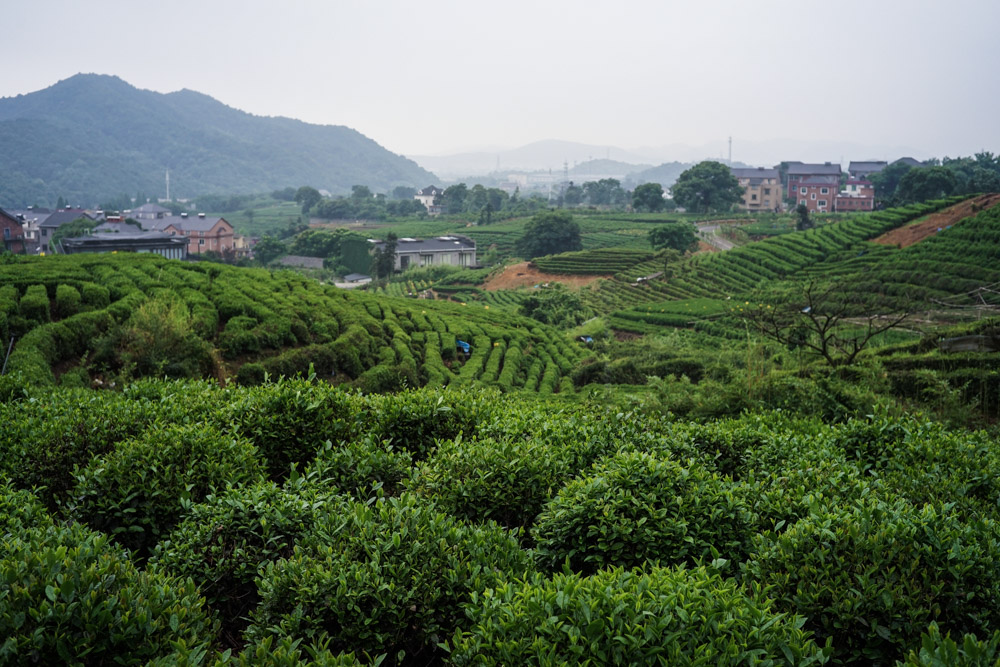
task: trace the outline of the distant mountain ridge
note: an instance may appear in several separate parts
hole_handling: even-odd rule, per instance
[[[349,193],[352,185],[367,185],[374,191],[387,191],[398,185],[420,187],[439,180],[411,160],[392,153],[355,130],[343,126],[315,125],[287,118],[255,116],[227,106],[206,95],[188,90],[164,94],[136,88],[115,76],[79,74],[40,91],[0,100],[0,205],[13,207],[50,202],[61,196],[75,204],[91,205],[101,198],[142,192],[150,196],[166,196],[165,175],[170,170],[170,195],[183,199],[203,194],[264,192],[290,186],[309,185],[335,193]]]

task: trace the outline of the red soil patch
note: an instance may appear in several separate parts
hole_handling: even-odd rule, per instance
[[[611,276],[552,274],[545,273],[529,266],[529,262],[522,262],[507,267],[500,273],[491,278],[482,285],[483,289],[490,291],[528,287],[543,283],[558,282],[573,288],[581,288],[586,287],[603,278],[610,278]]]
[[[697,252],[707,252],[712,253],[721,251],[719,248],[704,241],[698,240],[698,248]]]
[[[963,219],[976,215],[980,211],[990,208],[1000,203],[1000,194],[987,194],[967,200],[931,215],[917,223],[904,225],[873,240],[877,243],[902,247],[907,247],[923,240],[935,234],[938,230],[958,223]]]

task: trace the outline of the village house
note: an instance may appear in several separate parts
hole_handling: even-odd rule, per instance
[[[12,214],[0,208],[0,234],[3,240],[3,249],[11,253],[24,254],[26,250],[24,235],[24,230],[20,221]]]
[[[139,221],[146,220],[156,220],[171,216],[172,214],[171,210],[157,204],[147,203],[131,210],[127,216]]]
[[[838,193],[835,203],[836,212],[874,211],[874,186],[869,180],[847,180],[843,190]]]
[[[744,190],[743,198],[739,208],[749,211],[776,211],[780,209],[782,204],[782,188],[780,182],[780,175],[778,169],[757,168],[731,168],[731,172]]]
[[[394,268],[397,271],[403,271],[410,267],[419,267],[439,265],[447,265],[469,267],[477,265],[475,241],[465,236],[452,235],[426,239],[419,239],[406,237],[397,239]],[[382,250],[385,244],[384,240],[368,239],[374,249]]]
[[[108,232],[98,232],[79,237],[65,238],[61,239],[61,251],[66,254],[124,252],[151,253],[160,255],[169,259],[187,259],[187,242],[183,239],[165,232],[142,232],[131,226],[132,231]]]
[[[445,190],[432,185],[418,191],[414,197],[417,200],[425,207],[429,215],[439,215],[442,211],[443,207],[438,203]]]
[[[887,166],[887,162],[883,161],[850,161],[848,168],[849,179],[856,181],[868,181],[871,175],[880,172]]]
[[[183,212],[180,216],[167,216],[151,220],[139,220],[145,230],[166,232],[173,235],[186,237],[188,241],[188,254],[199,254],[210,251],[225,255],[231,254],[235,251],[234,242],[233,226],[222,217],[210,217],[201,212],[196,216],[190,216]]]
[[[56,231],[63,225],[79,219],[83,219],[94,221],[97,219],[82,209],[77,209],[65,208],[67,209],[58,210],[48,215],[44,220],[39,223],[39,247],[41,252],[48,251],[50,243]]]
[[[810,212],[828,212],[834,209],[836,197],[840,187],[841,169],[840,165],[827,162],[823,164],[812,164],[797,162],[791,162],[788,167],[787,175],[788,183],[787,197],[795,201],[795,205],[804,204]]]

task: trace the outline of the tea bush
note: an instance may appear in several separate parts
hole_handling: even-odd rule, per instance
[[[750,536],[750,517],[727,481],[692,461],[685,467],[676,461],[638,452],[625,452],[599,462],[584,476],[568,483],[542,511],[532,532],[536,545],[534,556],[541,567],[557,571],[566,561],[577,572],[592,572],[609,565],[636,566],[644,563],[669,564],[691,563],[703,559],[721,558],[737,561],[743,559]]]
[[[173,654],[178,642],[205,651],[211,644],[216,630],[195,585],[189,580],[174,579],[155,569],[140,571],[129,561],[127,553],[104,536],[77,525],[63,527],[41,526],[19,535],[5,535],[0,553],[0,638],[0,664],[107,664],[138,665]]]
[[[483,438],[469,441],[459,437],[453,440],[443,441],[414,474],[409,489],[418,494],[432,499],[438,507],[457,517],[474,521],[493,520],[509,528],[529,528],[544,505],[571,475],[572,454],[566,446],[560,447],[533,440]]]
[[[926,633],[921,636],[920,648],[911,650],[904,659],[896,664],[906,667],[986,667],[1000,664],[1000,632],[995,632],[986,640],[979,640],[974,634],[966,634],[959,640],[952,639],[947,633],[943,635],[936,623],[931,623]]]
[[[366,664],[379,664],[377,663],[363,663],[352,653],[332,654],[329,650],[316,645],[302,645],[301,641],[284,638],[264,637],[261,641],[234,655],[231,651],[226,651],[217,658],[211,667],[361,667]]]
[[[412,456],[408,451],[394,448],[390,441],[378,441],[369,435],[335,445],[327,441],[305,472],[304,476],[308,484],[318,488],[350,495],[362,501],[374,495],[396,495],[401,491],[404,481],[410,474],[413,462]]]
[[[281,480],[288,476],[292,463],[302,467],[311,460],[325,441],[338,442],[352,437],[355,431],[355,410],[347,394],[326,385],[312,383],[308,381],[284,379],[272,384],[237,390],[223,410],[216,418],[220,426],[248,439],[255,444],[265,459],[268,473],[272,479]]]
[[[167,426],[149,431],[137,438],[119,443],[113,451],[102,457],[96,456],[75,474],[76,482],[68,506],[72,515],[93,528],[107,533],[142,557],[178,522],[186,502],[201,502],[213,489],[256,481],[262,477],[263,471],[255,448],[247,441],[224,435],[204,425]]]
[[[223,643],[228,646],[238,645],[246,618],[259,601],[255,579],[259,568],[265,564],[292,555],[294,545],[305,535],[311,532],[319,517],[339,506],[337,499],[329,495],[302,492],[299,488],[284,490],[271,482],[260,482],[251,485],[227,488],[189,507],[182,521],[156,546],[150,562],[177,576],[190,577],[198,586],[208,603],[220,616]]]
[[[615,568],[586,577],[575,574],[559,574],[548,580],[539,576],[524,581],[502,583],[496,588],[474,596],[468,608],[470,630],[453,635],[450,660],[452,664],[561,665],[584,664],[621,665],[708,665],[779,664],[804,665],[824,663],[824,654],[800,627],[803,619],[775,612],[767,598],[747,592],[733,581],[705,568],[691,569],[651,568],[647,571]]]
[[[305,641],[328,640],[331,650],[388,654],[388,664],[428,664],[441,656],[437,644],[465,623],[462,608],[474,592],[493,587],[504,578],[521,576],[530,570],[530,558],[507,532],[495,525],[468,527],[409,494],[397,498],[381,499],[370,505],[355,502],[343,515],[330,514],[328,527],[320,526],[292,557],[264,567],[258,580],[262,603],[253,614],[247,637],[254,642],[268,635],[287,636]]]
[[[755,540],[754,551],[745,568],[748,577],[766,587],[778,610],[807,616],[805,628],[815,633],[818,641],[832,640],[837,661],[862,664],[886,664],[901,657],[933,620],[943,629],[957,633],[981,633],[998,620],[1000,596],[1000,542],[997,538],[997,526],[991,522],[963,523],[953,514],[929,505],[919,508],[904,502],[867,498],[845,507],[818,508],[780,534],[765,532]]]
[[[59,284],[56,289],[54,308],[58,318],[65,318],[74,315],[79,311],[82,299],[79,291],[71,285]]]

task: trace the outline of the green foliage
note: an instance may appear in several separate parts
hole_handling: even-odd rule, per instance
[[[409,496],[375,501],[374,505],[354,504],[342,513],[332,513],[327,527],[316,530],[315,546],[299,549],[289,558],[267,566],[258,581],[262,603],[254,613],[247,635],[252,641],[270,635],[329,641],[332,650],[388,654],[391,664],[428,662],[441,655],[437,643],[465,623],[462,608],[474,593],[497,585],[503,578],[521,576],[530,570],[530,558],[505,531],[496,526],[468,527]]]
[[[922,635],[920,648],[910,651],[904,660],[896,664],[908,667],[994,667],[1000,663],[1000,632],[995,632],[986,640],[979,640],[974,634],[966,634],[959,640],[952,639],[946,632],[943,636],[937,623],[931,623],[926,633]]]
[[[143,556],[178,522],[187,503],[201,501],[215,488],[255,481],[263,475],[256,451],[248,442],[227,437],[204,425],[190,425],[151,430],[135,439],[118,443],[113,451],[103,457],[97,456],[75,473],[76,483],[68,503],[70,513],[80,521],[112,536],[123,545]]]
[[[625,665],[654,664],[675,665],[816,664],[824,662],[824,654],[800,627],[803,619],[776,613],[765,597],[749,593],[733,581],[709,569],[670,569],[653,567],[646,571],[615,568],[584,577],[574,574],[559,574],[548,580],[537,576],[524,582],[507,583],[474,597],[469,609],[471,629],[452,638],[451,663],[457,665],[488,664],[522,665],[527,664],[563,665],[578,664]]]
[[[20,300],[19,307],[21,316],[37,325],[50,321],[50,307],[49,298],[44,285],[30,285],[26,290]]]
[[[742,560],[750,535],[748,514],[724,479],[712,474],[693,461],[685,467],[673,460],[638,452],[627,452],[597,463],[586,475],[570,482],[547,505],[537,520],[533,534],[536,544],[535,559],[543,567],[556,571],[567,561],[574,570],[589,573],[610,565],[637,566],[647,562],[668,565],[718,558],[736,561]]]
[[[581,250],[580,228],[569,213],[551,211],[535,215],[525,226],[523,235],[516,241],[514,250],[519,256],[529,259],[540,256],[564,252]]]
[[[404,480],[410,476],[413,461],[410,453],[393,447],[390,441],[380,441],[368,435],[338,444],[327,442],[305,472],[305,477],[310,484],[322,489],[350,495],[361,501],[373,495],[397,495],[402,487]]]
[[[662,225],[652,228],[649,232],[649,242],[656,249],[668,248],[683,253],[692,249],[698,244],[697,229],[691,223],[675,222],[666,225]]]
[[[716,211],[722,212],[727,211],[742,198],[743,190],[726,165],[713,161],[703,161],[682,172],[670,190],[674,200],[680,206],[697,213]]]
[[[262,265],[266,266],[279,257],[289,252],[283,242],[269,235],[264,235],[257,243],[253,249],[255,259]]]
[[[265,460],[268,473],[272,479],[281,480],[289,474],[291,465],[303,466],[309,462],[326,441],[338,442],[350,438],[355,432],[355,413],[347,394],[328,386],[307,381],[287,379],[259,387],[237,391],[221,413],[217,416],[219,428],[231,428],[232,432],[254,443]]]
[[[155,569],[138,570],[125,552],[106,537],[75,524],[65,527],[46,526],[31,529],[19,535],[5,535],[0,553],[0,634],[5,640],[0,646],[0,662],[7,664],[103,664],[142,665],[151,659],[171,657],[180,644],[205,651],[213,642],[214,626],[196,586],[190,581],[174,579]]]
[[[55,315],[60,318],[65,318],[75,314],[79,311],[82,299],[79,291],[71,285],[59,284],[56,289],[56,296],[54,304]]]
[[[377,663],[361,663],[353,653],[332,654],[328,649],[309,644],[302,646],[301,641],[288,638],[266,637],[235,655],[230,651],[226,651],[213,663],[213,667],[361,667],[365,664],[379,664]]]
[[[985,521],[963,523],[953,514],[930,505],[918,507],[899,501],[867,499],[842,507],[818,508],[781,533],[765,532],[756,541],[754,553],[746,566],[746,576],[766,587],[778,610],[807,616],[805,628],[813,632],[819,641],[832,640],[837,661],[861,664],[887,664],[902,657],[932,621],[953,633],[979,633],[997,621],[1000,548],[995,524]]]
[[[205,342],[192,332],[192,321],[189,309],[184,302],[169,293],[147,300],[133,311],[127,322],[112,339],[118,350],[118,362],[128,377],[135,376],[202,377],[209,374],[213,366],[211,351]]]
[[[198,503],[189,506],[182,521],[157,545],[149,562],[179,577],[193,579],[209,605],[221,618],[221,637],[228,646],[236,643],[246,624],[245,619],[259,602],[255,580],[259,568],[267,563],[291,556],[295,543],[313,531],[321,516],[339,506],[335,497],[327,495],[307,494],[300,488],[283,489],[270,482],[261,482],[243,486],[229,487],[216,494],[207,495]]]
[[[652,183],[645,183],[636,187],[632,194],[632,200],[633,208],[638,211],[658,212],[664,209],[666,202],[662,185],[650,182]]]
[[[564,287],[558,283],[544,289],[537,290],[521,302],[519,313],[543,323],[562,328],[569,328],[577,325],[590,317],[593,313],[583,303],[579,294]]]

